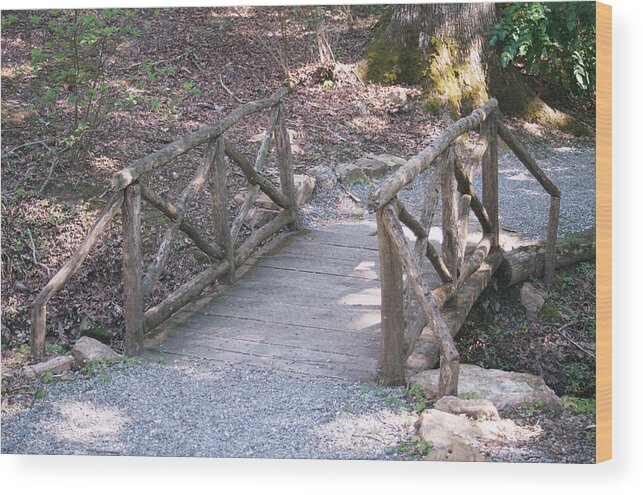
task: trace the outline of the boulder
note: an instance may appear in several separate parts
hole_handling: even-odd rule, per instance
[[[299,207],[309,202],[312,196],[315,186],[316,182],[315,178],[308,175],[300,174],[296,174],[295,173],[293,177],[296,191],[296,201]]]
[[[388,164],[385,162],[375,158],[364,157],[357,160],[354,165],[360,168],[367,177],[372,178],[376,178],[386,174],[389,171]]]
[[[547,292],[545,289],[539,288],[528,282],[525,282],[520,289],[520,300],[522,305],[526,311],[526,316],[529,321],[533,321],[538,318],[538,314],[545,302],[547,296]]]
[[[316,182],[314,178],[308,175],[298,174],[294,174],[293,178],[295,187],[295,195],[298,206],[301,206],[307,203],[311,199],[315,186]],[[281,209],[264,193],[260,192],[255,202],[255,206],[260,209],[275,210]]]
[[[357,181],[361,181],[365,182],[368,181],[368,177],[365,174],[360,167],[353,163],[345,163],[339,164],[336,168],[336,172],[341,182],[346,185]]]
[[[323,165],[318,165],[309,170],[309,174],[314,178],[318,187],[323,190],[328,190],[333,189],[336,185],[338,180],[335,171],[331,168],[327,166]]]
[[[78,365],[85,365],[94,361],[108,361],[120,359],[121,355],[117,353],[108,346],[92,338],[84,336],[78,339],[71,352]]]
[[[400,111],[408,109],[407,102],[408,104],[408,99],[406,91],[402,88],[391,88],[386,96],[386,104],[392,113],[396,113]]]
[[[407,160],[392,154],[384,153],[377,155],[368,153],[370,154],[366,154],[366,157],[378,160],[386,163],[389,171],[395,171],[407,162]]]
[[[458,392],[463,393],[475,393],[476,398],[489,399],[499,411],[512,408],[519,408],[524,404],[530,404],[537,403],[548,410],[563,411],[563,403],[545,383],[542,378],[529,374],[482,368],[474,365],[461,364],[459,373]],[[411,384],[417,383],[427,398],[437,398],[439,369],[433,369],[420,372],[409,379]]]
[[[432,444],[432,451],[427,457],[434,460],[469,461],[477,461],[485,459],[478,448],[491,445],[498,446],[504,446],[520,443],[528,440],[540,434],[540,428],[523,428],[510,420],[480,421],[434,409],[428,409],[423,411],[418,422],[417,435],[424,441]]]
[[[444,396],[435,403],[434,408],[441,411],[459,415],[463,415],[476,420],[487,420],[491,421],[500,420],[499,414],[492,402],[486,399],[463,399],[452,396]]]
[[[25,367],[24,371],[28,377],[33,378],[40,376],[46,373],[60,374],[70,370],[74,363],[74,357],[70,355],[63,356],[56,356],[46,361]]]

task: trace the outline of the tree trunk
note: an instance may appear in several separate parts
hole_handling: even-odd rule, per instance
[[[502,68],[498,51],[489,45],[490,32],[498,20],[495,3],[435,4],[394,5],[383,18],[368,51],[368,63],[365,76],[367,80],[382,82],[386,84],[421,84],[424,88],[423,100],[427,110],[434,114],[447,113],[454,119],[469,113],[491,97],[498,98],[501,111],[544,124],[551,127],[583,131],[576,128],[578,124],[570,117],[549,107],[527,84],[524,77],[512,67]]]

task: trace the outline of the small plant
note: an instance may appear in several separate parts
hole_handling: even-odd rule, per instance
[[[36,399],[40,399],[44,398],[45,394],[45,393],[44,389],[36,389],[34,393],[34,398]]]
[[[413,409],[418,412],[419,412],[427,408],[429,404],[429,402],[423,394],[421,386],[417,383],[414,383],[409,386],[407,393],[409,397],[413,402]]]
[[[65,347],[59,344],[55,343],[51,343],[47,342],[46,344],[45,342],[45,349],[47,353],[57,355],[63,355],[67,353]]]
[[[570,396],[562,396],[561,399],[563,402],[565,409],[569,410],[576,414],[595,414],[596,410],[596,400],[593,398],[585,398]]]
[[[201,96],[201,92],[199,88],[196,86],[194,82],[187,82],[183,83],[182,88],[187,94],[195,98],[199,98]]]
[[[8,15],[10,16],[3,17],[1,21],[1,27],[4,28],[9,26],[17,22],[19,18],[15,15]]]
[[[529,413],[533,413],[535,412],[543,409],[545,405],[543,401],[541,400],[536,400],[538,401],[529,402],[525,402],[521,405],[521,409]]]
[[[53,374],[51,372],[47,372],[43,374],[40,379],[43,384],[50,384],[53,378]]]
[[[353,414],[354,410],[354,408],[352,404],[345,404],[343,408],[344,411],[350,414]]]
[[[474,391],[468,391],[466,392],[461,393],[457,396],[461,399],[466,400],[475,399],[479,397],[478,393]]]

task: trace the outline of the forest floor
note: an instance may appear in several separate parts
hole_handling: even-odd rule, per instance
[[[30,62],[33,49],[45,45],[48,12],[3,12],[2,47],[2,317],[3,417],[14,402],[31,407],[38,401],[48,384],[26,385],[15,371],[28,362],[29,303],[78,245],[102,206],[111,175],[137,159],[206,124],[214,123],[243,102],[263,98],[285,83],[280,64],[281,9],[225,8],[219,9],[139,9],[128,21],[141,33],[121,44],[105,66],[105,79],[115,88],[114,106],[99,127],[91,130],[86,153],[74,162],[61,152],[68,127],[69,108],[62,103],[53,109],[44,101],[44,84]],[[288,48],[294,91],[286,98],[287,126],[295,132],[295,173],[303,173],[319,163],[333,167],[371,153],[389,153],[408,158],[420,151],[449,124],[448,120],[425,112],[419,87],[388,87],[376,84],[364,85],[347,75],[334,77],[318,56],[315,31],[310,25],[311,9],[289,9]],[[49,305],[48,355],[63,354],[80,335],[91,335],[120,350],[122,345],[122,301],[121,254],[118,227],[113,228],[77,275]],[[485,329],[499,324],[513,329],[501,343],[493,332],[467,330],[461,339],[471,344],[466,356],[473,362],[540,374],[548,370],[530,368],[526,351],[531,344],[513,338],[521,334],[518,309],[492,293],[483,312]],[[330,10],[325,33],[337,60],[350,67],[363,58],[376,24],[375,11],[354,9],[350,25],[340,8]],[[571,383],[589,365],[566,351],[570,344],[555,330],[565,322],[555,319],[534,329],[535,340],[547,343],[547,352],[563,349],[551,366],[559,370],[551,385],[561,394],[588,396],[588,390],[571,390]],[[593,140],[549,131],[525,122],[508,119],[508,123],[533,149],[552,148],[561,150],[553,168],[593,154]],[[309,226],[364,215],[364,208],[338,189],[329,196],[317,195],[305,213]],[[202,269],[202,262],[187,243],[177,248],[149,304],[154,304]],[[149,180],[151,186],[173,199],[194,174],[200,156],[183,156]],[[591,431],[580,433],[591,421],[591,417],[568,412],[570,431],[584,437],[577,457],[552,454],[544,460],[566,462],[590,462]],[[257,119],[242,121],[230,133],[231,140],[251,157],[259,146],[251,138],[265,129],[267,114]],[[147,210],[150,221],[146,222],[144,253],[146,262],[153,257],[165,223]],[[190,221],[210,233],[205,190],[187,211]],[[231,173],[228,179],[229,197],[248,190],[243,178]],[[592,222],[593,204],[578,204],[578,213],[570,211],[571,220],[590,212],[583,221]],[[487,350],[504,346],[524,351],[492,357]],[[362,198],[372,184],[353,184],[351,192]],[[591,342],[574,333],[567,334],[585,347]],[[583,289],[582,301],[591,301],[592,291]],[[400,89],[408,103],[397,104]],[[336,408],[338,403],[331,393],[327,402]],[[502,308],[490,316],[487,308]],[[537,416],[538,410],[519,413]],[[577,332],[575,325],[562,332]]]

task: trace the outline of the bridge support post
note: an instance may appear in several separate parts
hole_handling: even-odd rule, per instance
[[[388,386],[394,386],[404,384],[405,380],[404,366],[405,362],[403,346],[404,340],[403,284],[402,267],[393,242],[383,220],[383,212],[380,208],[376,213],[378,229],[378,236],[381,276],[381,337],[380,360],[380,378],[383,385]]]
[[[124,315],[125,331],[124,351],[127,356],[135,356],[143,353],[143,338],[145,322],[143,308],[142,266],[141,243],[141,185],[135,181],[124,190],[124,199],[122,208],[123,248]]]
[[[482,171],[483,203],[485,208],[488,213],[493,230],[492,249],[499,247],[499,225],[498,202],[498,152],[496,111],[494,110],[483,123],[481,130],[488,142],[488,146],[482,158]]]

